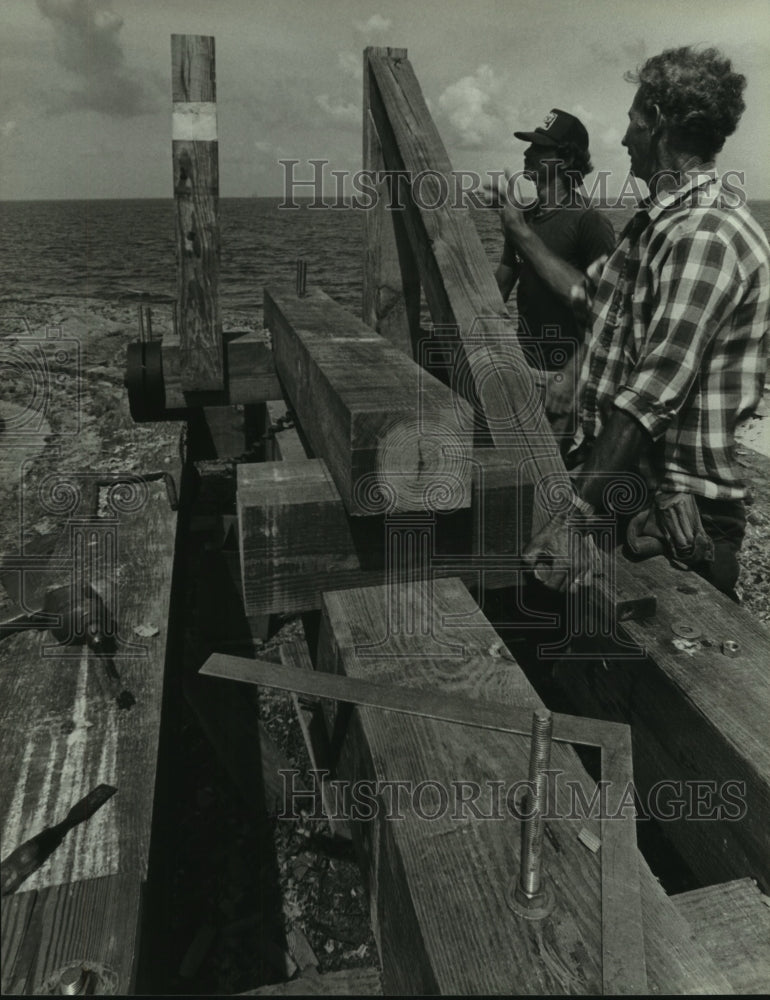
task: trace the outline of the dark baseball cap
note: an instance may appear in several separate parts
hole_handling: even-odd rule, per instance
[[[552,109],[545,117],[542,125],[538,126],[532,132],[514,132],[514,136],[522,140],[537,144],[555,147],[571,142],[588,150],[589,140],[587,131],[580,120],[571,114],[559,109]]]

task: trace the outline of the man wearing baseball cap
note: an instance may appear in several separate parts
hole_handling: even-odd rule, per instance
[[[506,211],[501,214],[505,243],[496,278],[505,301],[516,284],[520,342],[530,366],[544,372],[546,413],[564,452],[574,432],[574,388],[584,330],[570,306],[570,289],[595,259],[612,251],[616,236],[607,217],[589,206],[582,194],[582,178],[591,171],[588,132],[577,117],[560,109],[552,109],[532,131],[516,131],[515,137],[529,143],[524,152],[524,173],[537,187],[537,203],[527,212]],[[549,254],[532,253],[529,235],[534,231]]]

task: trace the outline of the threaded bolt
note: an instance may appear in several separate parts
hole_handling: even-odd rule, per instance
[[[84,995],[91,992],[91,985],[92,975],[90,971],[86,969],[81,965],[74,965],[65,969],[60,978],[60,995]]]
[[[543,815],[547,807],[547,773],[550,763],[553,721],[550,711],[537,709],[533,714],[531,750],[529,768],[529,778],[531,789],[527,796],[528,816],[523,820],[521,850],[521,868],[519,882],[520,891],[529,900],[540,894],[542,878],[542,856],[544,833]]]

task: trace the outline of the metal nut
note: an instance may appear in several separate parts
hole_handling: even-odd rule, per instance
[[[724,640],[721,644],[721,651],[725,656],[732,657],[737,657],[740,652],[740,647],[737,641],[733,640]]]

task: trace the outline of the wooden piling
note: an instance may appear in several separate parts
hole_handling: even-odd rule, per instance
[[[218,296],[220,245],[218,214],[219,185],[214,37],[172,34],[172,90],[173,110],[172,141],[177,250],[177,313],[182,365],[182,385],[185,390],[221,390],[224,386],[222,327]]]

